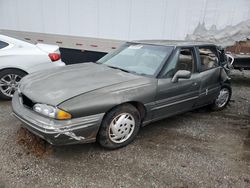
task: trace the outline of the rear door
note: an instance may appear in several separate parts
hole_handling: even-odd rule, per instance
[[[201,46],[196,48],[198,60],[198,70],[200,73],[201,84],[200,91],[200,95],[198,100],[196,106],[202,106],[210,103],[218,96],[220,89],[220,78],[221,72],[222,67],[219,64],[218,52],[215,46]]]
[[[199,77],[199,73],[197,73],[197,69],[196,64],[197,62],[195,53],[194,48],[188,48],[184,47],[182,48],[178,48],[172,58],[164,68],[158,81],[158,88],[157,90],[155,107],[153,109],[153,115],[155,120],[170,116],[179,113],[190,110],[194,105],[199,95],[200,81]],[[171,82],[174,75],[178,70],[189,70],[192,74],[190,79],[179,79],[179,81],[175,83]]]

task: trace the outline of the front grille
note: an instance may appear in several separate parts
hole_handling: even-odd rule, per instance
[[[21,94],[22,99],[23,103],[23,105],[27,106],[25,107],[33,108],[33,107],[35,103],[33,101],[23,94]]]

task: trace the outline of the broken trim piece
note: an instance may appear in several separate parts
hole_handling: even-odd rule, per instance
[[[85,137],[81,136],[76,136],[76,134],[72,132],[67,131],[67,132],[62,131],[62,132],[54,136],[54,138],[58,138],[59,136],[63,134],[64,135],[68,136],[72,139],[74,139],[78,141],[85,140]],[[59,130],[58,132],[60,132]]]

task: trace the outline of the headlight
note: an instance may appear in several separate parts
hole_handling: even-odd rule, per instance
[[[71,119],[72,116],[69,113],[62,110],[49,105],[43,104],[36,104],[33,106],[33,110],[36,111],[36,112],[48,117],[61,120],[70,119]]]

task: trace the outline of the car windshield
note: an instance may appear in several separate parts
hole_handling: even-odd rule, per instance
[[[100,59],[97,63],[101,63],[108,66],[112,68],[120,69],[127,72],[135,73],[143,75],[147,75],[151,76],[155,75],[155,74],[165,59],[168,58],[173,49],[173,47],[169,46],[151,45],[147,44],[141,44],[127,43],[124,45],[119,49],[112,53],[107,55]]]

